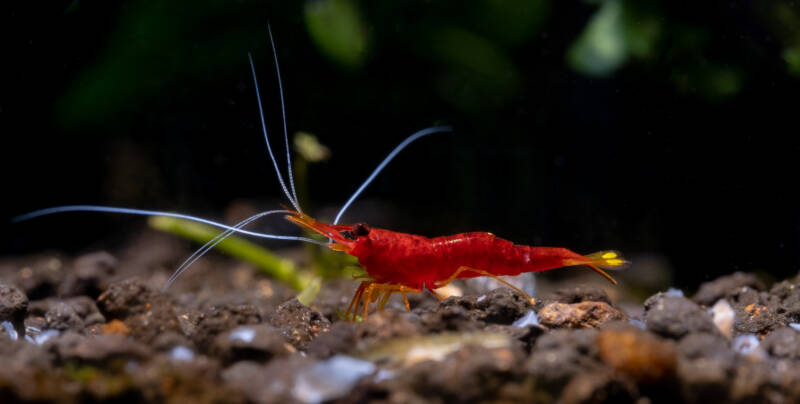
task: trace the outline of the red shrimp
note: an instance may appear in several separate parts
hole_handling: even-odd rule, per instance
[[[602,251],[587,255],[580,255],[566,248],[552,247],[535,247],[515,244],[487,232],[472,232],[432,238],[371,227],[363,223],[351,225],[331,225],[318,221],[303,213],[293,212],[285,217],[300,226],[331,239],[330,248],[356,257],[367,272],[368,278],[360,284],[345,314],[347,318],[354,319],[363,300],[363,316],[367,317],[369,304],[379,300],[378,307],[382,310],[391,294],[398,292],[403,296],[406,309],[410,310],[406,292],[418,293],[426,289],[441,299],[434,289],[442,287],[456,279],[489,276],[507,285],[533,303],[533,299],[524,292],[498,277],[579,265],[585,265],[597,272],[616,285],[615,280],[601,268],[617,268],[629,263],[614,251]]]

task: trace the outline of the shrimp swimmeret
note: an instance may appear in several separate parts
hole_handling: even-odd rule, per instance
[[[627,262],[616,251],[602,251],[587,255],[582,255],[561,247],[537,247],[518,245],[485,232],[474,232],[432,238],[371,227],[363,223],[344,225],[338,223],[343,214],[352,203],[399,152],[418,139],[431,134],[452,131],[451,126],[435,126],[418,131],[407,138],[392,150],[341,208],[332,224],[320,222],[303,212],[297,199],[290,162],[287,167],[288,181],[284,180],[270,144],[252,56],[248,54],[267,151],[283,192],[294,209],[271,210],[256,214],[232,226],[185,214],[146,210],[88,205],[61,206],[38,210],[12,219],[16,222],[56,213],[86,211],[174,217],[208,224],[225,230],[194,253],[174,272],[165,285],[165,290],[199,258],[227,237],[235,233],[259,238],[290,240],[319,244],[355,257],[368,273],[361,282],[346,312],[347,319],[355,319],[363,302],[363,317],[367,316],[369,303],[378,302],[378,308],[382,310],[392,293],[401,293],[408,311],[410,307],[406,294],[428,290],[441,299],[435,290],[457,279],[485,276],[494,278],[510,287],[530,301],[534,301],[526,293],[498,277],[579,265],[588,266],[616,285],[615,280],[603,270],[625,266]],[[275,214],[284,214],[286,218],[301,227],[329,238],[329,243],[305,237],[269,234],[250,231],[243,229],[258,219]],[[288,143],[283,92],[274,40],[269,32],[280,91],[287,161],[291,161]]]

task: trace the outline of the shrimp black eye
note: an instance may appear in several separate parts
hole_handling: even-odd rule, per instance
[[[353,225],[353,234],[356,236],[366,236],[369,234],[370,230],[369,226],[367,224],[363,223],[357,223]]]

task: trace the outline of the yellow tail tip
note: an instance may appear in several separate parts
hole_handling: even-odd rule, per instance
[[[606,251],[601,251],[586,255],[585,257],[591,259],[591,262],[585,263],[589,267],[604,277],[612,283],[616,285],[618,283],[609,274],[604,271],[604,269],[621,269],[630,263],[621,256],[621,254],[615,251],[608,250]]]
[[[626,260],[617,251],[609,250],[607,251],[600,251],[585,256],[593,261],[590,263],[606,269],[618,269],[631,263]]]

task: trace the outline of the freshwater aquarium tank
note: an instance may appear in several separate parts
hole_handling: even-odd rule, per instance
[[[315,0],[287,2],[149,1],[93,2],[74,0],[44,4],[12,4],[2,18],[8,33],[2,103],[4,208],[0,252],[0,402],[507,402],[796,402],[800,400],[800,222],[798,114],[800,87],[800,5],[792,1],[680,3],[662,1],[594,0],[563,2],[548,0],[403,1]]]

